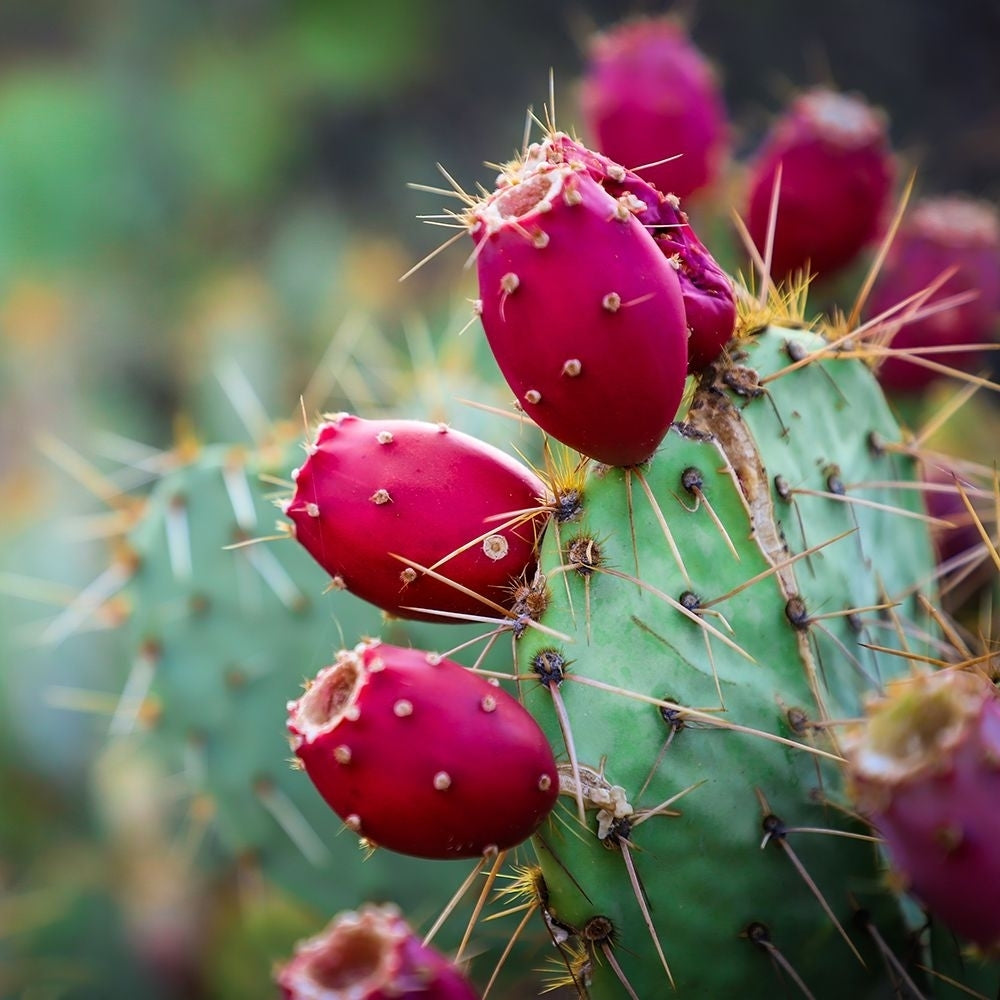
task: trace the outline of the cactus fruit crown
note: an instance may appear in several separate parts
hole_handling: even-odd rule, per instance
[[[365,905],[358,910],[341,914],[321,933],[299,944],[292,959],[276,972],[276,979],[285,1000],[476,1000],[477,994],[452,964],[437,952],[422,944],[394,906],[388,904],[381,906]]]
[[[355,703],[359,690],[364,682],[364,675],[356,657],[341,654],[338,658],[336,664],[308,685],[305,693],[299,701],[296,716],[298,731],[302,738],[311,740],[335,728],[351,705]]]
[[[907,679],[890,686],[890,695],[896,687],[898,692],[886,699],[880,710],[873,711],[867,727],[867,739],[857,756],[856,765],[867,774],[888,781],[899,781],[922,770],[938,768],[944,755],[959,742],[966,724],[981,710],[983,681],[977,675],[960,672],[948,683],[939,683],[947,674],[931,675],[916,680]]]

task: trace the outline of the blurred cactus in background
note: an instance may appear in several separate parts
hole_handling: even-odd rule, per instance
[[[995,676],[997,201],[1000,196],[999,16],[989,3],[949,10],[897,0],[830,11],[725,0],[638,17],[627,3],[584,3],[571,13],[513,0],[501,12],[383,0],[39,5],[15,0],[0,12],[0,998],[295,997],[362,981],[373,997],[399,972],[415,996],[840,995],[878,982],[900,996],[996,995],[990,915],[967,918],[923,876],[874,788],[913,728],[933,751],[960,757],[962,780],[979,773],[965,746],[990,740],[921,721],[951,701],[890,676]],[[426,862],[379,849],[370,857],[290,760],[286,704],[303,697],[302,683],[379,636],[387,648],[436,652],[496,679],[531,712],[555,755],[563,792],[534,844],[502,857]],[[387,617],[330,578],[289,536],[293,470],[305,467],[320,415],[442,422],[502,450],[530,473],[530,494],[475,533],[486,560],[525,543],[518,571],[470,583],[454,607],[426,597],[414,621]],[[590,286],[611,278],[612,266],[587,258],[590,278],[546,307],[534,337],[574,316],[552,348],[560,366],[543,386],[525,349],[542,242],[520,245],[530,177],[585,187],[641,245],[642,266],[675,276],[673,367],[655,429],[580,458],[540,434],[531,417],[559,438],[584,412],[605,433],[593,400],[547,424],[547,407],[586,388],[595,364],[579,345]],[[771,123],[822,92],[834,103],[835,126],[849,93],[884,111],[861,223],[844,162],[827,168],[817,215],[797,214],[795,163],[764,146]],[[514,193],[425,220],[454,227],[459,247],[433,257],[440,229],[417,226],[440,198],[519,147],[526,108],[595,146],[527,154],[532,169],[505,174]],[[730,598],[774,559],[750,539],[739,490],[707,435],[747,429],[794,563]],[[435,543],[432,517],[379,554],[397,564],[403,589],[394,610],[411,617],[408,584],[430,568],[439,596],[462,562]],[[595,331],[640,326],[653,309],[636,287],[604,290]],[[886,891],[884,859],[847,838],[811,838],[794,827],[883,832],[907,897]],[[585,685],[619,659],[626,674],[613,682],[646,702]],[[698,907],[754,899],[736,929]],[[361,959],[346,970],[314,943],[347,938]],[[767,665],[813,648],[821,678]],[[807,266],[824,281],[805,307],[805,284],[764,282]],[[917,75],[929,52],[962,51],[945,77]],[[465,774],[436,767],[430,791],[437,803]],[[817,753],[725,731],[724,721],[761,730]],[[993,817],[954,795],[954,824]],[[614,409],[645,408],[636,386],[619,386]],[[977,883],[957,847],[947,857],[970,894]],[[392,698],[401,727],[421,712],[410,696]],[[563,285],[578,267],[580,240],[555,269]],[[453,530],[474,499],[453,484]],[[891,720],[853,732],[837,728],[849,716]],[[597,358],[628,378],[629,350]],[[880,237],[899,228],[870,288]],[[573,208],[548,213],[554,245]],[[959,948],[940,921],[951,922],[980,952]],[[701,781],[736,764],[735,786]],[[916,169],[915,188],[898,220],[904,181]]]

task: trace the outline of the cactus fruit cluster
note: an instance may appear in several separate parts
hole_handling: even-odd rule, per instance
[[[416,515],[373,501],[382,474],[377,427],[347,416],[321,425],[287,511],[298,539],[336,579],[340,550],[373,569],[419,532],[429,554],[404,560],[413,572],[401,581],[394,562],[390,610],[415,611],[397,595],[427,582],[445,591],[416,606],[419,614],[457,617],[454,601],[478,601],[485,646],[513,644],[507,677],[521,704],[440,654],[398,649],[372,638],[338,655],[288,708],[293,747],[324,798],[366,844],[426,857],[478,856],[493,880],[505,851],[530,835],[537,863],[521,869],[519,888],[552,937],[564,984],[586,997],[770,996],[783,985],[806,996],[876,996],[933,990],[934,960],[950,971],[960,963],[956,949],[908,898],[890,891],[878,793],[857,749],[848,769],[846,724],[927,662],[962,660],[935,608],[937,577],[918,454],[896,422],[864,357],[866,340],[807,322],[797,290],[754,297],[724,276],[671,196],[562,133],[552,132],[502,169],[495,186],[465,210],[481,292],[475,308],[522,421],[530,420],[547,436],[545,468],[495,500],[470,452],[454,455],[453,480],[480,495],[457,494],[447,513],[427,502]],[[477,550],[495,524],[530,525],[529,543],[511,573],[504,603],[472,568],[442,555]],[[988,750],[978,746],[955,766],[975,784],[955,822],[991,822],[991,805],[969,805],[968,798],[990,793]],[[352,432],[343,486],[317,487],[324,443],[343,426]],[[913,872],[914,891],[939,922],[951,920],[934,887]],[[515,723],[508,738],[496,736],[481,691],[493,709],[508,705]],[[363,470],[351,466],[355,426],[367,449]],[[423,483],[418,461],[387,492]],[[367,513],[382,506],[398,518],[379,530]],[[343,508],[315,532],[326,502]],[[986,864],[975,852],[962,874]],[[506,461],[491,456],[498,477]]]
[[[273,530],[274,508],[267,489],[259,489],[260,477],[284,477],[302,454],[298,432],[279,428],[272,443],[258,449],[214,446],[192,450],[159,480],[127,541],[131,575],[125,595],[134,610],[127,625],[133,663],[111,730],[121,734],[137,723],[164,766],[185,779],[192,828],[211,827],[220,869],[236,863],[246,872],[259,872],[312,906],[323,907],[338,886],[374,899],[394,896],[407,907],[432,897],[442,879],[404,858],[386,855],[384,863],[354,866],[358,848],[348,839],[336,836],[341,822],[288,765],[284,705],[318,650],[327,647],[340,626],[376,632],[401,643],[420,641],[419,626],[384,628],[377,610],[344,591],[322,600],[323,576],[304,550],[291,544],[245,544]],[[444,883],[461,879],[450,872]],[[451,889],[440,890],[442,904]]]
[[[285,1000],[465,999],[493,988],[515,945],[541,941],[549,955],[548,984],[583,998],[997,996],[1000,941],[1000,712],[989,640],[978,645],[941,608],[941,587],[973,560],[1000,565],[988,510],[997,490],[988,470],[945,463],[899,422],[883,391],[897,368],[941,373],[885,346],[952,348],[987,339],[997,314],[996,225],[962,210],[947,224],[940,206],[903,229],[867,315],[808,317],[802,271],[835,274],[883,231],[894,175],[883,119],[860,100],[821,90],[802,96],[751,164],[747,233],[763,265],[759,293],[728,275],[697,234],[679,199],[711,182],[726,139],[710,73],[675,26],[646,20],[598,46],[583,97],[601,152],[554,128],[501,168],[493,189],[458,196],[479,291],[473,309],[514,405],[494,419],[493,445],[429,420],[342,413],[323,415],[305,442],[284,436],[263,450],[205,449],[162,478],[130,540],[135,670],[124,700],[211,811],[223,850],[319,908],[351,896],[350,907],[275,972]],[[667,51],[688,122],[636,89],[630,68]],[[975,289],[988,301],[961,313],[938,311],[922,290],[948,273],[942,242],[962,254],[944,296]],[[429,947],[443,921],[456,922],[451,862],[474,911],[454,956]],[[688,173],[641,168],[676,151]],[[414,931],[432,910],[442,914],[423,939]],[[285,490],[276,498],[251,485],[260,478]]]

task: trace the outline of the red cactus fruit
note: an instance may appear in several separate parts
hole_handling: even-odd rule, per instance
[[[297,486],[292,500],[283,505],[297,539],[340,586],[398,617],[442,620],[415,607],[456,615],[492,613],[480,597],[496,603],[509,602],[510,582],[524,574],[531,576],[545,488],[535,474],[505,453],[444,425],[408,420],[371,420],[339,413],[321,424],[304,464],[293,475]],[[462,585],[464,591],[409,566],[398,555]],[[531,512],[509,524],[518,511]]]
[[[805,268],[825,278],[851,262],[881,232],[889,205],[894,172],[884,116],[859,97],[819,88],[801,95],[774,125],[751,166],[746,224],[754,243],[763,254],[765,248],[776,173],[781,166],[781,181],[774,238],[771,274],[778,279]]]
[[[901,325],[890,344],[894,348],[941,347],[987,344],[995,340],[1000,318],[1000,217],[995,206],[959,195],[927,199],[916,205],[901,227],[874,288],[868,313],[875,316],[924,289],[951,267],[958,269],[925,303],[921,310],[945,298],[970,291],[977,293],[973,300]],[[941,373],[898,357],[888,357],[879,368],[879,379],[885,388],[899,392],[918,392],[939,377]],[[984,361],[984,352],[970,349],[927,354],[927,360],[968,372]]]
[[[582,111],[598,147],[615,160],[633,167],[656,163],[641,171],[658,189],[685,198],[713,182],[719,175],[728,142],[726,112],[715,72],[678,20],[667,17],[637,19],[616,26],[593,39],[581,91]],[[657,162],[679,154],[678,158],[664,163]]]
[[[661,250],[677,267],[685,310],[685,317],[689,332],[688,355],[689,371],[700,372],[717,359],[734,334],[737,318],[736,296],[732,282],[699,239],[691,226],[686,213],[680,209],[679,200],[669,197],[661,204],[654,234]]]
[[[867,815],[885,839],[891,859],[907,886],[929,910],[961,935],[986,950],[1000,948],[1000,907],[997,894],[1000,886],[1000,697],[995,686],[977,673],[951,670],[898,682],[887,697],[871,706],[867,723],[848,748],[852,791],[861,812]]]
[[[613,466],[630,466],[647,460],[662,442],[682,399],[687,363],[687,330],[678,274],[636,214],[648,206],[630,192],[614,198],[580,162],[550,162],[548,139],[521,161],[506,168],[495,191],[469,210],[467,221],[475,243],[483,326],[498,365],[526,413],[547,433],[592,458]]]
[[[453,964],[437,951],[423,945],[394,906],[365,905],[356,912],[341,913],[319,934],[297,944],[292,958],[276,972],[275,978],[285,1000],[477,1000],[478,995]]]
[[[616,200],[628,194],[646,207],[636,207],[635,216],[648,230],[677,271],[689,334],[688,347],[689,370],[696,373],[715,361],[733,335],[737,316],[735,292],[732,282],[697,236],[676,195],[664,195],[652,184],[603,155],[594,152],[562,133],[554,133],[547,144],[548,161],[582,165]],[[541,150],[545,143],[531,149]]]
[[[321,795],[349,828],[375,844],[409,855],[438,859],[476,857],[515,846],[528,838],[549,814],[558,793],[558,777],[552,752],[541,729],[519,702],[480,675],[436,654],[396,647],[370,640],[338,653],[334,663],[320,671],[303,696],[288,705],[292,747]]]

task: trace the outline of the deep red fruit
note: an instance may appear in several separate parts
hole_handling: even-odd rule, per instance
[[[699,239],[675,195],[665,195],[649,182],[605,156],[594,152],[562,133],[556,133],[534,149],[547,151],[548,161],[582,165],[615,199],[630,195],[644,206],[635,208],[635,216],[645,226],[677,271],[689,334],[688,347],[689,371],[698,372],[716,360],[734,333],[737,315],[735,292],[732,282]]]
[[[851,262],[882,230],[889,203],[894,174],[884,117],[858,97],[820,89],[801,95],[773,127],[751,166],[746,224],[756,247],[764,254],[775,178],[779,165],[782,172],[773,250],[771,274],[778,281],[793,272],[807,269],[825,278]]]
[[[477,1000],[478,995],[453,964],[437,951],[423,945],[393,905],[365,905],[359,911],[340,914],[318,935],[297,944],[294,956],[274,975],[284,1000]]]
[[[668,431],[682,398],[687,365],[687,330],[678,274],[636,215],[648,206],[629,192],[616,199],[592,176],[584,163],[550,162],[542,143],[502,175],[495,192],[469,211],[468,222],[475,242],[483,325],[497,363],[525,412],[547,433],[592,458],[613,466],[632,466],[650,458]]]
[[[951,267],[958,269],[920,308],[924,309],[948,297],[970,291],[977,295],[971,301],[901,325],[890,345],[895,349],[986,344],[995,340],[1000,320],[1000,217],[994,206],[961,195],[929,199],[917,205],[899,230],[873,291],[868,313],[874,317],[927,287]],[[898,357],[889,357],[879,366],[878,377],[884,387],[897,392],[918,392],[940,377],[941,373]],[[923,355],[928,361],[969,372],[986,360],[984,352],[971,348]]]
[[[371,420],[340,413],[321,424],[303,465],[294,475],[297,490],[284,510],[294,525],[296,538],[341,587],[399,617],[441,619],[412,609],[423,608],[454,614],[496,614],[476,595],[503,606],[510,601],[510,581],[533,573],[536,537],[541,528],[543,483],[528,469],[502,451],[443,425],[407,420]],[[463,586],[470,594],[414,569],[394,556],[402,556]],[[505,527],[509,515],[523,510],[536,511],[536,516]]]
[[[938,918],[983,949],[1000,949],[1000,711],[997,688],[979,674],[951,670],[898,682],[887,698],[873,705],[864,730],[848,748],[852,791],[860,810],[868,816],[885,840],[891,859],[915,896]]]
[[[375,844],[406,854],[437,859],[476,857],[512,847],[527,839],[549,814],[558,793],[558,777],[552,752],[541,729],[519,702],[481,676],[450,660],[418,650],[399,648],[371,640],[337,654],[335,663],[323,669],[300,699],[288,705],[292,747],[322,796],[348,827]]]
[[[685,198],[717,179],[727,144],[726,114],[715,72],[676,19],[662,17],[631,20],[594,37],[581,89],[581,107],[597,146],[610,157],[631,167],[657,163],[642,170],[642,174],[661,191]],[[679,154],[678,158],[665,163],[657,162]]]

